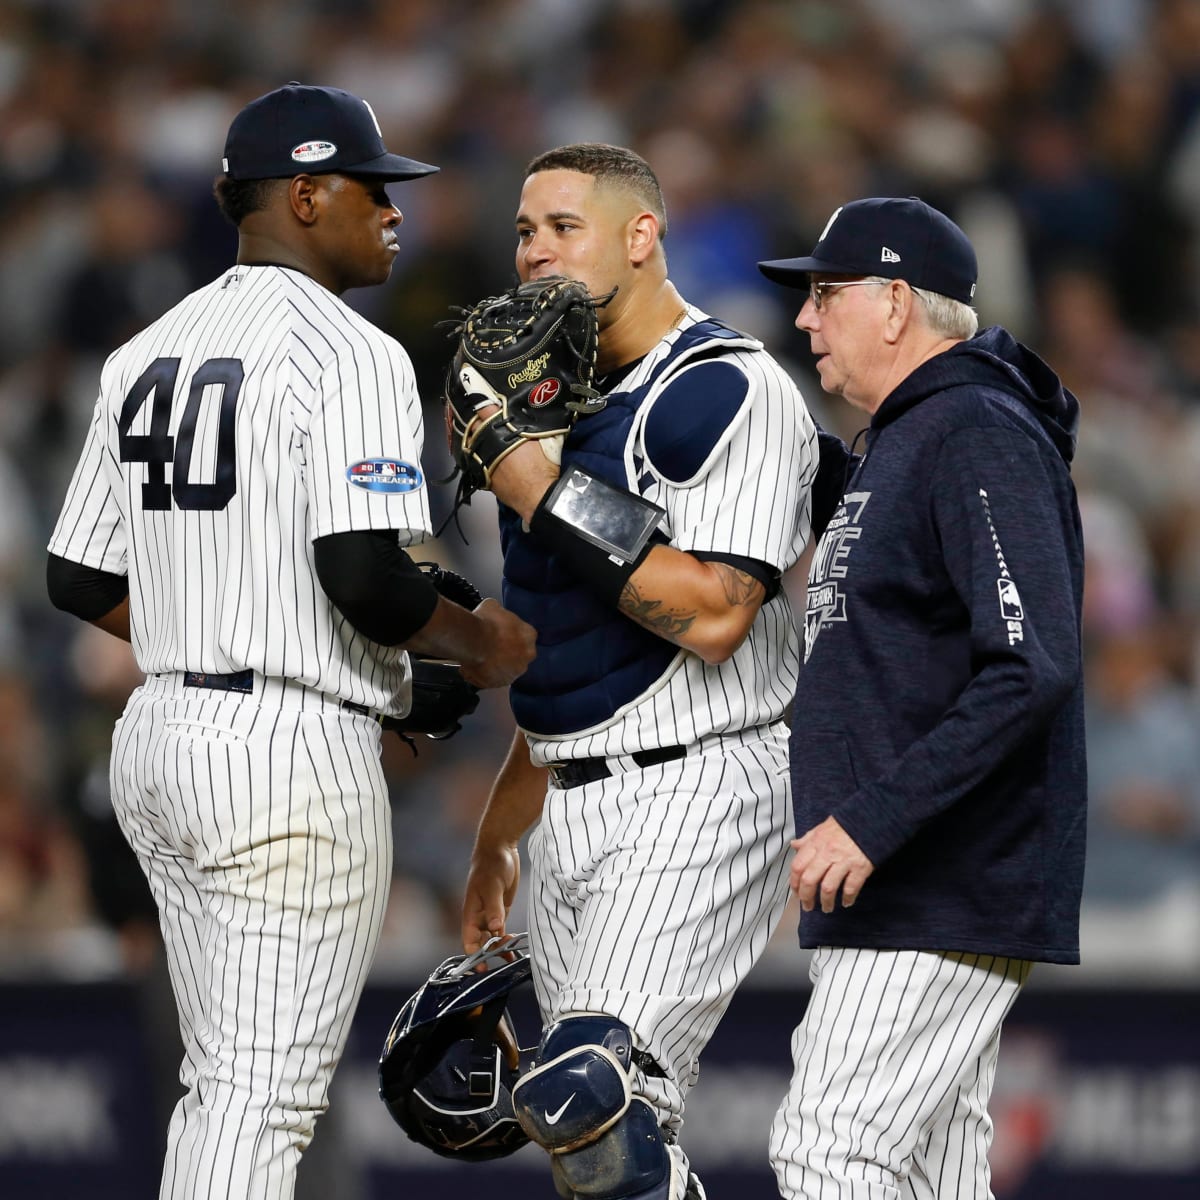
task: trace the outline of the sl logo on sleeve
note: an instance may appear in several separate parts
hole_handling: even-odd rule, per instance
[[[424,479],[420,468],[405,461],[381,458],[361,460],[350,465],[346,470],[346,479],[351,486],[373,493],[392,494],[403,494],[413,492],[423,486]]]

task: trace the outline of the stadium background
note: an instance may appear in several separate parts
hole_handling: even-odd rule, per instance
[[[448,347],[434,325],[448,310],[512,280],[512,212],[526,160],[563,141],[604,140],[635,146],[657,167],[668,199],[671,274],[689,299],[758,335],[791,365],[818,419],[851,436],[855,418],[820,395],[788,295],[758,277],[755,260],[806,252],[835,206],[858,195],[917,194],[956,217],[979,248],[981,319],[1004,324],[1052,361],[1084,405],[1076,474],[1087,539],[1086,649],[1092,806],[1082,968],[1039,970],[1008,1025],[995,1101],[997,1197],[1193,1196],[1200,1179],[1200,620],[1200,5],[1194,0],[224,0],[0,0],[0,1197],[153,1197],[163,1117],[172,1103],[177,1034],[148,899],[112,822],[104,777],[110,728],[137,676],[125,646],[50,610],[43,597],[43,548],[88,421],[99,365],[108,351],[230,260],[235,239],[209,198],[226,125],[243,102],[289,79],[343,86],[369,98],[393,150],[443,165],[441,175],[393,191],[405,215],[401,254],[388,286],[347,298],[410,348],[430,411],[429,474],[446,473],[435,400]],[[373,1062],[395,1006],[455,944],[458,893],[475,820],[507,741],[504,697],[489,695],[464,737],[411,754],[395,739],[386,748],[396,824],[397,870],[385,941],[301,1195],[363,1200],[407,1187],[407,1195],[552,1195],[527,1152],[492,1168],[452,1169],[408,1144],[374,1097]],[[765,1157],[766,1124],[787,1080],[787,1034],[803,1006],[806,980],[791,913],[718,1034],[690,1108],[689,1139],[714,1197],[774,1195]],[[486,496],[442,542],[438,555],[494,591],[498,565]],[[439,490],[434,515],[445,516],[450,489]]]

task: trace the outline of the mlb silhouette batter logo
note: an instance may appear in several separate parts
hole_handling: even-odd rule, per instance
[[[997,581],[1002,615],[1006,620],[1023,620],[1023,608],[1017,588],[1014,582],[1010,579],[1001,578]]]

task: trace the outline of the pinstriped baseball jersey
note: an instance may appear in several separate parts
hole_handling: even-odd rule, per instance
[[[722,351],[721,360],[746,375],[748,396],[696,477],[676,484],[654,470],[644,447],[644,427],[665,380],[655,384],[632,426],[625,448],[626,487],[667,510],[661,526],[674,547],[687,551],[725,553],[756,559],[784,571],[796,563],[810,536],[810,486],[818,462],[815,426],[792,380],[758,342],[744,337]],[[539,762],[612,755],[676,744],[694,744],[709,736],[778,722],[793,697],[799,670],[799,639],[788,597],[783,591],[763,606],[742,646],[726,662],[708,666],[697,655],[681,650],[653,688],[598,727],[558,738],[527,731],[533,759]],[[622,390],[633,390],[650,377],[681,333],[707,316],[693,305],[678,328],[663,339],[621,383]],[[668,381],[687,369],[686,358],[672,368]]]
[[[113,354],[104,366],[93,422],[49,548],[75,562],[129,577],[132,643],[139,665],[147,674],[187,671],[226,673],[250,668],[261,675],[298,681],[322,693],[397,714],[407,710],[407,655],[367,640],[337,613],[314,576],[312,539],[344,531],[395,529],[406,546],[429,532],[428,499],[419,467],[422,444],[420,406],[410,362],[403,348],[306,275],[285,267],[240,265],[191,295]]]

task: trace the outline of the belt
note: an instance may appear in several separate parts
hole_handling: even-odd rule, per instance
[[[252,694],[254,687],[254,671],[250,669],[226,674],[187,671],[183,673],[183,687],[188,688],[197,688],[246,694]],[[362,715],[368,716],[381,721],[380,715],[365,705],[342,699],[338,701],[341,708]]]
[[[205,673],[188,671],[184,673],[183,687],[198,688],[249,694],[253,692],[254,671],[248,669],[228,674]]]
[[[556,788],[563,789],[579,786],[612,776],[620,771],[619,765],[615,770],[611,764],[613,760],[603,757],[592,757],[556,763],[547,763],[547,767],[553,784]],[[636,765],[643,768],[682,758],[688,753],[685,746],[677,745],[635,752],[628,756]]]

